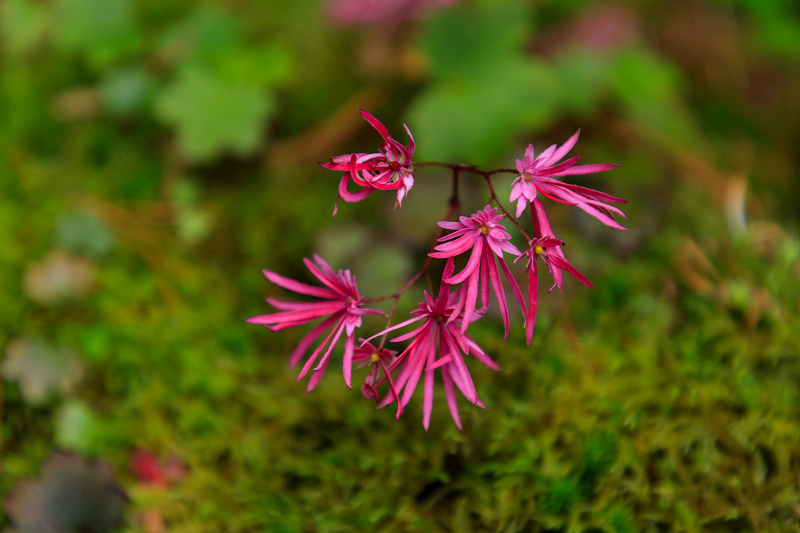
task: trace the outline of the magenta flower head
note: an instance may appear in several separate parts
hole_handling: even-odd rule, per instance
[[[553,200],[578,207],[607,225],[619,229],[626,229],[614,220],[615,213],[625,218],[625,214],[619,209],[602,202],[627,203],[626,201],[592,189],[562,182],[553,178],[564,176],[581,175],[605,171],[620,166],[615,164],[595,164],[574,166],[580,158],[576,156],[559,163],[574,146],[578,139],[580,129],[568,141],[559,148],[555,145],[551,146],[534,159],[534,145],[528,145],[523,161],[516,160],[516,166],[520,175],[514,180],[510,200],[517,203],[516,217],[520,217],[526,206],[536,198],[538,192]]]
[[[435,251],[428,255],[435,258],[451,258],[472,249],[471,255],[465,268],[457,275],[443,278],[444,283],[455,284],[467,281],[452,317],[458,316],[462,309],[464,313],[461,329],[465,332],[475,312],[480,282],[480,294],[484,312],[488,304],[489,280],[495,294],[504,324],[506,339],[509,332],[509,314],[504,290],[497,266],[498,261],[524,313],[525,305],[521,292],[503,257],[503,251],[519,256],[521,252],[509,241],[511,237],[499,223],[503,215],[497,215],[497,209],[487,205],[483,210],[477,212],[470,217],[461,216],[458,222],[445,221],[437,223],[441,228],[456,230],[438,240],[450,241],[435,247]]]
[[[324,332],[330,328],[331,330],[306,361],[298,378],[298,382],[306,375],[320,354],[325,350],[308,384],[307,391],[313,390],[320,380],[329,362],[331,353],[344,332],[346,338],[343,362],[343,372],[346,385],[351,388],[351,380],[355,329],[361,326],[363,314],[382,314],[381,311],[362,307],[363,296],[359,295],[354,276],[347,270],[335,272],[321,257],[314,255],[314,263],[307,258],[303,260],[308,269],[325,287],[313,286],[285,277],[266,269],[262,270],[267,279],[283,288],[296,293],[321,298],[320,302],[289,302],[267,297],[267,302],[282,312],[256,316],[246,320],[250,323],[264,325],[272,331],[279,331],[291,327],[302,325],[319,318],[325,318],[302,338],[290,358],[289,364],[290,368],[296,366],[311,345]]]
[[[397,352],[373,346],[370,342],[360,338],[361,345],[355,348],[352,362],[361,363],[357,368],[361,368],[368,365],[372,366],[371,372],[366,376],[365,381],[362,385],[362,394],[367,398],[373,398],[378,402],[382,401],[375,385],[381,382],[381,373],[383,373],[384,379],[388,380],[390,391],[395,401],[398,401],[397,393],[388,368],[395,359]]]
[[[522,256],[527,258],[527,265],[529,278],[528,309],[526,315],[526,336],[527,344],[530,345],[534,330],[538,304],[538,257],[543,260],[548,271],[556,282],[550,290],[551,292],[557,285],[561,291],[561,269],[565,270],[581,282],[590,288],[594,288],[587,278],[576,269],[565,259],[561,247],[565,244],[561,240],[548,236],[534,238],[530,242],[530,248]],[[556,269],[559,273],[557,280],[555,273]]]
[[[457,311],[458,290],[451,293],[451,286],[443,281],[437,300],[425,292],[425,301],[420,303],[417,310],[411,312],[415,317],[380,332],[376,336],[422,321],[421,325],[410,332],[395,338],[390,342],[412,341],[388,369],[390,374],[400,367],[399,374],[391,386],[403,396],[398,401],[397,419],[401,416],[404,408],[409,402],[424,372],[423,423],[425,430],[429,428],[434,396],[434,375],[436,369],[441,369],[445,395],[450,413],[457,427],[462,429],[455,392],[455,387],[473,404],[486,408],[478,398],[474,384],[462,356],[471,354],[490,369],[499,370],[499,366],[468,336],[458,331],[464,316]],[[379,404],[379,409],[392,402],[393,397],[387,394]],[[454,267],[450,258],[445,269],[445,276],[452,275]],[[389,373],[384,379],[390,378]]]
[[[409,137],[408,147],[404,146],[392,138],[383,124],[366,111],[359,109],[365,120],[377,130],[384,139],[380,152],[348,154],[333,157],[330,163],[319,163],[326,169],[345,171],[339,186],[339,196],[347,202],[359,202],[376,190],[397,190],[395,208],[402,205],[402,201],[414,184],[412,156],[415,150],[415,143],[409,128],[403,125]],[[350,179],[363,189],[351,194],[347,188]]]

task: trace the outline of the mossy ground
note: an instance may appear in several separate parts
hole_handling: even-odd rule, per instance
[[[361,283],[391,293],[423,258],[437,218],[446,209],[449,176],[422,169],[402,210],[391,212],[391,198],[340,205],[336,219],[330,219],[338,176],[315,167],[314,159],[375,145],[376,137],[365,129],[347,143],[300,135],[339,105],[367,76],[350,72],[319,97],[309,85],[335,76],[310,67],[346,64],[356,45],[332,29],[314,39],[331,47],[302,47],[310,31],[300,23],[317,5],[285,10],[246,3],[231,11],[244,36],[256,35],[271,13],[287,27],[284,38],[295,47],[296,79],[275,91],[279,102],[267,148],[205,161],[184,160],[171,134],[144,109],[122,118],[112,114],[55,120],[52,98],[77,85],[96,83],[111,66],[85,50],[49,52],[45,43],[10,58],[3,68],[2,157],[0,164],[0,346],[19,338],[40,338],[80,354],[86,369],[75,390],[37,405],[25,401],[18,383],[2,381],[2,496],[23,478],[32,478],[56,448],[110,461],[129,497],[126,531],[144,531],[141,512],[156,508],[170,532],[421,531],[729,532],[798,531],[800,514],[800,244],[796,236],[797,156],[761,122],[789,113],[776,105],[769,116],[756,118],[757,105],[733,111],[723,96],[699,82],[692,86],[701,97],[687,105],[712,147],[690,151],[655,135],[629,133],[640,116],[615,100],[594,103],[580,145],[588,162],[617,162],[624,167],[587,183],[630,200],[628,232],[613,232],[585,215],[554,205],[551,217],[566,241],[569,260],[594,282],[593,292],[569,279],[563,293],[545,294],[533,344],[526,347],[519,315],[506,342],[499,321],[486,317],[469,330],[502,367],[500,373],[471,365],[478,393],[490,410],[481,410],[460,399],[463,433],[452,424],[439,388],[429,432],[421,426],[421,398],[415,398],[400,420],[346,387],[332,364],[318,389],[307,395],[285,363],[301,332],[272,333],[243,319],[269,311],[262,296],[275,293],[259,272],[262,267],[307,280],[300,258],[322,251],[337,269],[351,267]],[[25,289],[26,272],[56,248],[89,260],[97,272],[91,293],[51,302],[36,302]],[[163,491],[137,481],[127,466],[137,447],[162,457],[176,455],[187,465],[187,476]],[[738,174],[714,169],[737,164],[736,146],[749,145],[755,162],[778,158],[753,170],[746,226],[725,215]],[[184,1],[137,4],[142,35],[150,35],[191,12]],[[64,215],[88,213],[113,235],[113,246],[99,250],[64,229]],[[573,115],[559,107],[556,119],[534,128],[538,137],[561,143],[572,130]],[[387,114],[400,114],[399,103],[413,101],[417,80],[402,79]],[[485,194],[478,182],[464,184],[466,203],[481,204]],[[567,15],[554,8],[543,10],[542,25],[555,27]],[[422,282],[399,306],[407,313],[426,285]],[[521,153],[506,146],[497,166],[507,166]],[[138,57],[120,43],[114,65]],[[799,129],[786,118],[781,130],[796,141]],[[791,86],[790,68],[778,62],[775,71]],[[297,161],[285,155],[286,147],[309,151]],[[381,321],[369,320],[364,330],[377,331]],[[333,152],[317,154],[313,141]],[[523,129],[515,146],[528,143]],[[800,107],[787,95],[788,110]]]

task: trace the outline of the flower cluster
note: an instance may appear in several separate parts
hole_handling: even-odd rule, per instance
[[[267,302],[280,312],[249,318],[248,322],[264,325],[272,332],[320,320],[299,342],[289,359],[289,367],[297,366],[317,339],[328,332],[305,362],[297,380],[304,378],[314,368],[306,390],[310,391],[318,384],[342,335],[345,339],[342,359],[344,382],[351,388],[353,362],[370,368],[361,387],[364,397],[374,399],[379,408],[395,403],[398,419],[409,402],[421,380],[423,384],[423,426],[429,428],[433,405],[435,374],[439,370],[449,411],[457,427],[462,428],[455,389],[471,403],[486,408],[480,400],[466,363],[470,355],[492,370],[500,367],[466,332],[472,323],[484,316],[489,308],[489,295],[493,292],[507,337],[510,331],[510,316],[504,281],[521,307],[527,345],[533,338],[539,298],[539,260],[554,281],[552,288],[562,288],[564,270],[591,289],[590,281],[567,261],[562,249],[565,243],[554,235],[540,196],[565,204],[576,206],[609,227],[624,229],[614,217],[625,213],[608,203],[626,203],[620,198],[556,179],[611,170],[619,165],[605,164],[576,165],[579,157],[564,159],[578,141],[580,130],[561,146],[553,145],[535,157],[532,144],[528,147],[522,160],[517,160],[517,173],[509,200],[516,203],[516,217],[509,214],[491,186],[495,175],[512,170],[483,171],[473,166],[428,162],[415,165],[446,167],[453,171],[454,193],[446,219],[438,223],[441,230],[423,267],[397,293],[364,300],[349,269],[335,272],[322,258],[305,259],[306,267],[323,286],[309,285],[264,269],[267,279],[286,290],[318,299],[313,302],[290,302],[267,297]],[[399,207],[414,184],[414,138],[405,126],[410,141],[406,147],[392,138],[384,125],[366,111],[359,110],[364,118],[383,138],[379,152],[344,154],[321,164],[324,168],[343,172],[337,195],[347,202],[359,202],[378,190],[396,190],[395,207]],[[432,259],[446,259],[436,299],[427,291],[410,319],[391,325],[398,298],[428,272]],[[488,184],[493,203],[471,215],[451,220],[458,206],[458,177],[461,172],[481,175]],[[388,320],[385,329],[355,344],[355,330],[362,326],[362,315],[384,315]],[[526,299],[503,254],[526,259],[528,290]],[[409,343],[399,352],[383,348],[389,333],[414,325],[412,330],[388,340],[393,343]],[[510,222],[528,242],[523,252],[512,243],[512,236],[501,222]],[[364,307],[364,303],[394,301],[389,314]],[[529,205],[531,214],[531,237],[517,220]],[[466,253],[464,267],[456,274],[455,260]],[[353,193],[347,189],[351,181],[361,189]]]

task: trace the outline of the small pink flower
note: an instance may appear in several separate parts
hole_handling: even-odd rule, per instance
[[[339,196],[347,202],[359,202],[376,190],[397,190],[395,208],[402,205],[402,201],[414,184],[412,156],[415,150],[415,144],[412,134],[406,125],[404,127],[409,137],[409,145],[405,147],[390,136],[385,126],[373,116],[364,110],[358,109],[365,120],[377,130],[384,139],[380,152],[367,154],[363,153],[347,154],[333,157],[330,163],[319,163],[326,169],[345,171],[339,186]],[[347,188],[350,179],[363,189],[351,194]]]
[[[455,387],[473,404],[486,408],[478,398],[474,384],[462,356],[471,354],[490,369],[499,370],[499,366],[468,336],[461,333],[459,327],[465,316],[459,313],[457,304],[458,290],[451,292],[451,286],[443,281],[437,300],[425,292],[425,301],[420,303],[417,310],[411,312],[415,317],[382,331],[373,337],[423,321],[422,325],[407,333],[391,340],[391,342],[401,342],[411,339],[410,343],[389,367],[385,380],[399,367],[399,374],[391,385],[402,395],[398,402],[397,419],[402,413],[404,408],[409,402],[424,372],[423,423],[425,430],[429,428],[434,396],[434,374],[436,369],[440,368],[450,414],[458,428],[462,429],[455,392]],[[387,394],[379,404],[379,408],[384,407],[397,398]],[[445,276],[451,276],[454,269],[452,257],[445,268]]]
[[[358,363],[363,363],[356,368],[361,368],[368,365],[372,365],[372,371],[366,376],[365,381],[362,386],[362,394],[367,398],[373,398],[378,402],[382,401],[376,389],[376,384],[381,383],[381,370],[383,373],[384,379],[388,380],[390,391],[395,401],[399,400],[389,371],[387,369],[395,359],[397,352],[381,348],[377,348],[367,341],[360,339],[361,345],[355,348],[353,358],[353,362]]]
[[[615,164],[595,164],[574,166],[580,158],[576,156],[559,163],[574,146],[580,134],[580,130],[558,149],[556,144],[551,146],[534,159],[534,145],[528,145],[523,161],[516,160],[516,166],[520,175],[514,180],[510,200],[517,203],[516,217],[520,217],[526,206],[536,198],[538,192],[553,200],[578,207],[607,225],[619,229],[626,229],[614,220],[614,213],[626,218],[624,213],[619,209],[602,202],[627,203],[626,201],[592,189],[562,182],[553,178],[561,176],[581,175],[605,171],[620,166]]]
[[[482,305],[485,311],[488,304],[490,280],[498,303],[505,329],[506,339],[509,332],[509,315],[505,294],[496,261],[500,264],[504,274],[524,312],[525,306],[521,292],[503,257],[503,251],[519,256],[521,252],[509,241],[511,237],[499,223],[504,215],[497,215],[497,209],[487,205],[483,210],[477,212],[470,217],[461,216],[458,222],[438,222],[439,227],[455,230],[438,241],[452,241],[435,247],[436,251],[428,255],[435,258],[451,258],[472,249],[472,253],[464,270],[455,276],[442,278],[445,283],[456,284],[467,280],[466,291],[462,290],[456,309],[452,316],[457,316],[463,308],[464,318],[462,324],[462,333],[466,331],[476,307],[479,285]]]
[[[534,330],[538,304],[538,275],[537,260],[540,256],[552,277],[556,279],[554,271],[558,270],[559,278],[550,290],[551,292],[557,285],[561,291],[561,269],[566,270],[589,288],[594,288],[587,278],[571,265],[564,257],[561,248],[564,244],[561,240],[548,236],[534,238],[530,243],[530,248],[522,255],[528,259],[527,264],[529,280],[529,287],[528,300],[529,304],[526,316],[526,336],[527,344],[530,345]]]
[[[246,320],[250,323],[264,325],[272,331],[279,331],[291,327],[302,325],[319,318],[327,317],[303,337],[290,357],[289,368],[296,366],[312,343],[326,330],[332,329],[307,360],[298,377],[298,382],[306,375],[322,351],[325,350],[308,384],[307,391],[313,390],[320,380],[329,361],[331,352],[344,332],[346,338],[343,365],[343,372],[346,385],[351,388],[351,380],[355,329],[361,326],[363,314],[382,314],[381,311],[361,307],[363,298],[358,292],[354,276],[347,270],[335,272],[321,257],[314,255],[314,263],[308,259],[303,260],[309,270],[325,287],[311,286],[283,276],[266,269],[262,270],[267,279],[279,286],[290,291],[323,299],[319,302],[289,302],[267,297],[268,303],[282,312],[256,316]]]

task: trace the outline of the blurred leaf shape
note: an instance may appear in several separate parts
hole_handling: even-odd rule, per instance
[[[414,135],[426,141],[419,145],[420,159],[448,160],[474,164],[485,164],[501,155],[521,127],[540,128],[547,124],[557,110],[559,99],[559,83],[551,68],[542,63],[513,58],[497,61],[488,75],[469,79],[453,78],[435,84],[421,95],[412,106],[409,119]]]
[[[56,417],[55,438],[56,443],[63,448],[86,454],[96,453],[98,440],[101,430],[101,425],[91,408],[81,401],[72,400],[65,403],[59,410]]]
[[[431,18],[426,26],[420,45],[429,60],[434,83],[417,98],[410,111],[410,120],[415,135],[426,141],[419,144],[420,159],[454,160],[476,164],[484,164],[500,156],[514,135],[521,127],[536,128],[544,126],[558,109],[560,86],[552,67],[525,57],[521,49],[522,41],[530,30],[530,11],[527,6],[512,4],[486,4],[482,5],[464,5]]]
[[[56,223],[56,241],[59,247],[70,252],[81,253],[97,258],[101,258],[105,256],[114,248],[115,242],[110,230],[93,214],[85,212],[68,212],[59,216]]]
[[[92,533],[104,533],[113,531],[121,525],[123,516],[122,512],[127,496],[116,483],[111,467],[106,462],[96,461],[88,462],[74,454],[56,453],[42,465],[39,481],[27,480],[20,482],[11,492],[5,504],[6,511],[14,524],[13,533],[73,533],[78,531]]]
[[[39,339],[17,338],[10,342],[7,349],[5,359],[0,368],[5,379],[18,383],[24,398],[29,404],[38,404],[43,402],[53,393],[65,394],[71,391],[80,380],[83,374],[83,365],[81,359],[72,351],[50,345]]]
[[[46,29],[46,13],[43,5],[26,0],[7,0],[0,5],[0,22],[2,30],[2,39],[3,47],[10,55],[21,55],[31,50],[41,41]]]
[[[53,26],[56,46],[65,51],[83,53],[90,64],[95,67],[103,67],[115,61],[123,55],[137,51],[142,41],[142,37],[135,24],[133,4],[130,0],[55,0],[53,7]]]
[[[25,291],[31,299],[38,303],[47,304],[56,302],[63,299],[83,297],[94,289],[96,277],[96,271],[94,265],[88,259],[71,256],[62,251],[57,250],[50,253],[42,262],[29,264],[25,269],[24,282]]]
[[[613,67],[611,83],[615,95],[625,111],[631,118],[644,127],[654,131],[667,138],[672,142],[686,146],[696,146],[701,142],[697,126],[679,94],[678,89],[682,81],[678,70],[672,65],[646,50],[632,48],[620,52]]]
[[[142,68],[126,68],[109,72],[102,81],[100,91],[104,105],[113,115],[127,115],[141,109],[153,92],[154,82],[150,74]]]
[[[240,155],[248,155],[256,149],[261,141],[263,124],[275,105],[271,95],[255,86],[242,83],[232,83],[223,81],[206,69],[192,67],[180,70],[177,79],[160,93],[156,101],[156,113],[159,119],[176,128],[180,149],[188,159],[194,162],[207,161],[227,151]]]
[[[209,62],[220,54],[239,46],[240,42],[237,29],[236,20],[227,13],[215,6],[209,5],[204,5],[199,8],[186,19],[167,31],[159,48],[159,55],[164,62],[172,64],[182,63],[198,63]]]

